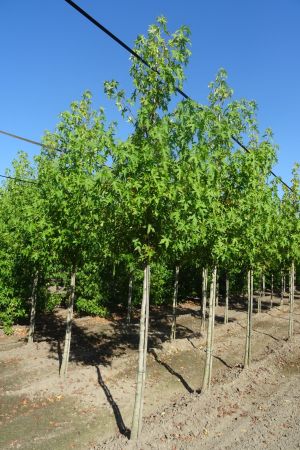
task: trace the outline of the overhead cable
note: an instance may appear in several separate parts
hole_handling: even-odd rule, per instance
[[[21,182],[29,183],[33,184],[37,184],[38,183],[32,180],[27,180],[15,177],[5,175],[1,174],[0,175],[1,179],[2,178],[14,180]]]
[[[3,130],[0,130],[0,134],[6,135],[7,136],[12,137],[19,140],[27,142],[31,144],[39,146],[53,151],[63,152],[64,150],[46,145],[40,142],[30,139],[17,135],[11,133]]]

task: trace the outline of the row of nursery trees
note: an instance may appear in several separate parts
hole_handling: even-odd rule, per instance
[[[12,324],[24,317],[30,317],[29,342],[33,340],[36,310],[49,310],[62,300],[68,307],[65,342],[61,373],[66,376],[70,350],[73,309],[83,313],[105,315],[118,303],[128,304],[127,320],[130,321],[131,309],[142,297],[140,316],[140,335],[137,386],[131,437],[138,438],[141,429],[143,394],[145,381],[150,291],[152,303],[173,302],[173,316],[170,332],[171,339],[176,337],[176,309],[179,284],[182,296],[202,284],[202,327],[207,329],[207,348],[203,390],[210,387],[215,309],[219,274],[224,281],[226,305],[225,322],[228,318],[229,289],[243,288],[243,279],[248,290],[248,312],[245,366],[251,362],[251,326],[253,307],[253,281],[259,291],[258,312],[266,287],[266,275],[274,288],[283,285],[289,273],[290,310],[289,337],[293,335],[293,316],[295,268],[300,263],[299,242],[299,169],[295,165],[290,190],[278,185],[277,179],[270,180],[270,172],[276,160],[276,149],[269,129],[263,135],[259,132],[254,101],[233,101],[224,70],[220,70],[210,87],[207,106],[178,96],[185,78],[184,71],[189,59],[189,30],[184,26],[172,34],[167,30],[165,18],[161,18],[149,28],[147,36],[138,36],[134,49],[154,70],[133,57],[131,61],[132,94],[127,94],[116,81],[105,82],[105,94],[115,102],[123,120],[129,124],[130,130],[126,139],[117,139],[118,126],[116,122],[108,124],[103,109],[93,110],[91,94],[85,91],[80,101],[73,102],[69,110],[62,113],[55,131],[44,136],[42,151],[31,164],[23,152],[14,163],[10,175],[16,178],[7,180],[0,189],[0,319],[6,332],[10,331]],[[63,286],[65,299],[53,294],[49,288],[50,284]],[[247,142],[248,153],[237,146],[232,136]],[[204,325],[208,311],[208,326]]]

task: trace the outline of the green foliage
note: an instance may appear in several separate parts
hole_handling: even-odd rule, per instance
[[[18,318],[19,319],[25,317],[25,311],[24,306],[21,298],[13,297],[13,290],[2,286],[2,289],[0,291],[0,323],[3,327],[5,334],[12,334],[12,326]]]
[[[76,306],[78,313],[105,316],[117,306],[126,306],[129,278],[133,277],[133,304],[139,304],[142,293],[142,274],[145,263],[151,264],[151,304],[161,304],[171,302],[175,265],[180,265],[180,296],[194,295],[200,292],[200,268],[217,264],[220,273],[229,273],[232,290],[241,289],[244,272],[251,266],[260,274],[287,268],[293,260],[300,265],[299,166],[294,167],[291,191],[285,189],[281,199],[277,183],[269,180],[270,171],[275,163],[277,149],[270,129],[260,134],[254,101],[233,99],[233,91],[228,84],[225,70],[221,69],[209,87],[208,104],[204,106],[178,96],[178,89],[182,89],[190,53],[190,33],[186,26],[172,33],[168,30],[166,18],[160,17],[148,30],[147,35],[139,35],[135,43],[135,50],[155,71],[132,56],[130,73],[133,89],[129,96],[116,80],[104,83],[104,92],[115,102],[123,120],[130,123],[130,132],[126,138],[116,141],[117,122],[108,125],[103,108],[93,109],[91,93],[87,90],[79,101],[72,102],[69,110],[61,113],[55,131],[46,133],[41,153],[32,165],[22,151],[13,163],[11,175],[36,182],[30,185],[8,179],[0,188],[0,321],[8,332],[14,322],[28,314],[34,275],[39,273],[38,306],[39,311],[52,311],[56,305],[67,303],[70,272],[77,271]],[[231,136],[248,143],[249,153],[237,147]],[[50,293],[49,287],[59,286],[64,294]]]

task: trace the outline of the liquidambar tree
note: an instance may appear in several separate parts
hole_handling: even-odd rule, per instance
[[[144,292],[141,308],[140,337],[136,391],[131,434],[131,439],[137,440],[141,434],[143,401],[146,372],[146,358],[148,334],[148,319],[150,280],[150,265],[168,245],[170,238],[165,231],[170,228],[165,223],[169,221],[172,190],[172,172],[174,165],[173,146],[170,141],[172,124],[168,111],[170,102],[177,88],[181,88],[184,77],[183,70],[188,61],[189,53],[188,47],[189,41],[187,28],[183,27],[172,34],[168,32],[165,19],[161,17],[156,24],[149,27],[148,36],[138,36],[135,45],[135,51],[154,68],[154,71],[133,57],[130,72],[135,90],[129,98],[124,91],[119,89],[117,81],[105,82],[106,94],[115,100],[124,118],[132,124],[132,131],[126,142],[119,145],[114,154],[112,171],[116,180],[116,198],[120,206],[120,221],[128,225],[126,232],[130,239],[134,253],[144,268]]]
[[[91,94],[86,91],[80,101],[71,103],[71,109],[61,114],[61,120],[58,125],[55,132],[46,134],[44,141],[46,145],[39,159],[39,184],[44,197],[44,206],[51,228],[47,237],[52,249],[70,277],[70,282],[68,308],[62,365],[60,372],[65,378],[67,373],[71,342],[71,334],[76,293],[76,275],[79,267],[83,264],[85,256],[91,248],[100,254],[104,254],[102,229],[103,219],[109,220],[107,205],[110,193],[106,182],[111,173],[105,165],[108,153],[113,146],[112,128],[106,128],[103,110],[93,111],[91,105]]]

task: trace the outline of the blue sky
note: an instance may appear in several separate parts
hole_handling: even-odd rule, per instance
[[[136,35],[145,32],[158,15],[166,15],[171,32],[183,24],[190,26],[192,34],[192,56],[186,72],[187,78],[184,89],[191,97],[202,103],[206,103],[208,84],[221,66],[227,70],[235,98],[255,99],[259,107],[258,115],[261,128],[271,127],[280,148],[275,171],[288,181],[293,163],[300,160],[300,90],[299,86],[300,66],[300,0],[192,0],[183,2],[178,0],[122,1],[77,0],[79,5],[132,47]],[[25,136],[40,141],[45,130],[53,130],[60,112],[68,108],[71,101],[78,99],[86,88],[94,93],[94,107],[104,106],[109,120],[115,119],[117,113],[113,104],[106,99],[103,93],[103,81],[116,78],[125,89],[130,87],[129,68],[129,55],[120,47],[76,12],[63,0],[52,0],[48,2],[37,0],[1,0],[0,30],[1,69],[0,74],[0,129]],[[38,148],[0,135],[0,173],[4,173],[20,149],[27,151],[31,157],[38,152]]]

